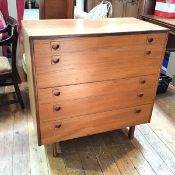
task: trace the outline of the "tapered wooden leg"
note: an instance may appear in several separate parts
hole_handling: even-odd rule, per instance
[[[128,135],[129,139],[133,139],[134,137],[135,126],[131,126],[129,129]]]
[[[58,157],[62,152],[61,153],[61,148],[59,143],[54,143],[53,146],[53,155],[54,157]]]

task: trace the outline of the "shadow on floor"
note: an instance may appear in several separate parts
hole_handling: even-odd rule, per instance
[[[126,164],[128,160],[127,155],[128,153],[136,148],[121,129],[116,131],[103,133],[71,140],[63,142],[61,142],[61,146],[62,154],[60,154],[59,158],[61,158],[64,162],[66,169],[69,169],[80,172],[86,171],[89,172],[102,172],[107,170],[107,171],[116,173],[119,171],[116,163],[121,159],[127,161],[125,162]],[[50,146],[46,146],[47,153],[49,153],[48,156],[52,156],[52,149],[51,144]],[[54,162],[48,162],[51,164]]]

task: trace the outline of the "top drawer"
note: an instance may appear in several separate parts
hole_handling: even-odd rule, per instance
[[[66,85],[108,80],[138,76],[158,73],[160,66],[162,58],[163,48],[164,47],[166,34],[146,34],[144,35],[133,35],[117,36],[95,37],[64,38],[62,38],[55,40],[34,40],[34,57],[37,82],[37,87],[42,88]]]
[[[91,50],[95,48],[115,47],[120,48],[132,47],[136,45],[144,45],[147,43],[148,37],[147,35],[139,35],[139,37],[135,35],[129,35],[125,36],[116,36],[96,37],[87,37],[67,38],[61,38],[50,40],[34,40],[34,49],[35,55],[38,55],[46,57],[48,53],[49,54],[56,54],[62,52],[75,52]],[[153,36],[149,37],[152,38],[152,37]],[[134,45],[133,43],[134,40]]]
[[[129,47],[142,46],[147,47],[145,46],[153,45],[158,47],[164,45],[164,44],[167,34],[161,33],[163,34],[147,34],[135,35],[115,36],[95,37],[89,37],[69,38],[61,38],[50,40],[35,40],[33,41],[34,45],[34,49],[35,55],[38,55],[37,59],[45,57],[49,54],[57,54],[61,52],[77,52],[85,50],[90,50],[98,48],[114,47],[122,49],[123,48],[127,49]]]

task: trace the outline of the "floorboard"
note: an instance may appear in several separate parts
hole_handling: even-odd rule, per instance
[[[8,108],[2,109],[1,107],[0,122],[0,175],[12,175],[13,171],[13,135],[13,130],[14,116],[13,112],[9,112],[10,109]]]
[[[14,113],[14,119],[13,136],[13,175],[18,175],[22,172],[20,171],[23,170],[23,174],[30,174],[30,168],[29,164],[30,162],[29,145],[28,132],[28,128],[26,115],[22,112],[17,111],[17,112]]]
[[[87,140],[87,144],[91,145],[93,153],[94,153],[98,161],[102,171],[104,175],[121,175],[120,171],[116,163],[115,164],[115,159],[112,157],[108,147],[106,146],[102,137],[101,138],[102,134],[98,135],[96,135],[86,138]]]

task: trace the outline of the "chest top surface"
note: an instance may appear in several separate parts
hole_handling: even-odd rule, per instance
[[[49,20],[43,20],[35,21],[37,20],[26,21],[28,20],[22,21],[23,28],[24,30],[30,38],[34,38],[55,37],[61,37],[82,36],[105,35],[109,35],[113,34],[117,35],[130,34],[160,32],[168,32],[169,29],[153,24],[134,18],[107,18],[109,19],[94,20],[72,19]]]

